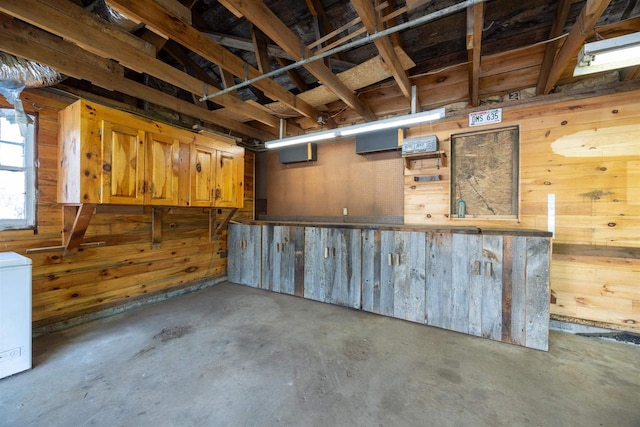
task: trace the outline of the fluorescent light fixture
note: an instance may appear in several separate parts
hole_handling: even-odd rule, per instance
[[[269,149],[286,147],[288,146],[312,142],[316,142],[329,139],[333,139],[338,136],[338,132],[336,130],[327,131],[314,133],[309,134],[276,140],[265,143],[265,147]]]
[[[444,117],[444,108],[440,109],[402,116],[371,122],[351,126],[339,129],[340,136],[350,136],[363,133],[387,129],[394,128],[400,128],[414,124],[435,120]]]
[[[628,35],[613,38],[585,44],[578,54],[578,62],[574,70],[574,76],[577,76],[622,68],[640,64],[640,33],[633,33]]]
[[[310,142],[317,142],[335,138],[351,136],[364,133],[393,128],[401,128],[416,124],[439,119],[445,116],[445,109],[441,108],[420,113],[405,115],[382,120],[349,126],[337,129],[298,136],[271,141],[265,143],[265,147],[269,149],[278,148]]]

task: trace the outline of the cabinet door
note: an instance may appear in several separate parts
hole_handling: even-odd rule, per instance
[[[244,169],[240,163],[244,158],[235,154],[222,151],[217,151],[216,158],[215,183],[215,198],[214,205],[217,207],[242,207],[243,201],[243,188],[242,184],[243,178],[240,171]]]
[[[366,230],[363,235],[363,310],[421,323],[425,323],[426,301],[425,253],[426,247],[425,233],[417,232],[410,232]]]
[[[389,287],[393,289],[393,317],[420,323],[425,323],[426,280],[425,253],[426,246],[425,233],[417,232],[383,231],[382,236],[382,254],[386,257],[387,263],[383,264],[382,275],[382,282],[389,282]]]
[[[174,206],[178,205],[178,187],[180,143],[178,139],[157,134],[147,133],[146,180],[145,204]]]
[[[304,297],[309,299],[357,308],[361,306],[361,231],[356,229],[345,229],[306,227],[305,232],[304,275]]]
[[[193,144],[191,148],[191,158],[190,162],[191,176],[191,187],[190,196],[191,206],[209,207],[214,205],[214,195],[216,155],[216,150],[208,147]]]
[[[261,281],[261,226],[255,225],[229,224],[227,246],[228,253],[227,266],[227,279],[232,282],[253,287],[260,287]]]
[[[300,282],[302,279],[300,270],[301,265],[295,265],[302,260],[296,260],[296,247],[300,248],[304,243],[304,227],[264,225],[262,229],[262,288],[277,292],[294,295],[295,291],[296,277]]]
[[[103,121],[102,134],[103,165],[102,182],[102,203],[123,204],[142,204],[144,200],[144,171],[145,137],[144,132],[132,127],[106,121]]]

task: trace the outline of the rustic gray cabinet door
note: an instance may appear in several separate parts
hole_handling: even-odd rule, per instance
[[[229,224],[228,229],[227,252],[228,250],[227,267],[227,277],[229,281],[253,287],[260,287],[261,279],[261,226],[255,225],[233,224]]]
[[[356,308],[360,308],[361,290],[361,229],[351,229],[308,227],[305,230],[304,275],[304,297],[309,299]]]
[[[301,261],[300,257],[296,258],[296,251],[301,252],[304,239],[304,227],[264,225],[262,229],[262,288],[277,292],[294,295],[295,289],[296,279],[298,275],[298,282],[302,279],[299,265],[297,269],[296,263]]]
[[[426,247],[425,233],[415,232],[365,230],[363,236],[363,310],[421,323],[425,323],[426,301],[425,251]]]

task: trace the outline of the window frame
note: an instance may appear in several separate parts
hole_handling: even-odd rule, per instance
[[[37,185],[37,146],[38,124],[38,114],[35,112],[24,111],[29,119],[28,128],[29,132],[24,142],[24,167],[6,166],[0,165],[0,170],[5,171],[25,171],[25,217],[20,219],[4,218],[0,218],[0,231],[13,230],[32,230],[37,234],[37,198],[38,194]],[[0,105],[0,109],[5,110],[12,110],[12,108]],[[15,144],[13,141],[1,141],[4,143]]]

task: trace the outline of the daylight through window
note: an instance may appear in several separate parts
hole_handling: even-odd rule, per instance
[[[0,230],[13,229],[26,229],[35,227],[35,208],[36,204],[35,189],[34,150],[34,116],[27,115],[27,122],[20,126],[21,119],[16,120],[16,115],[14,109],[2,108],[0,112]]]

